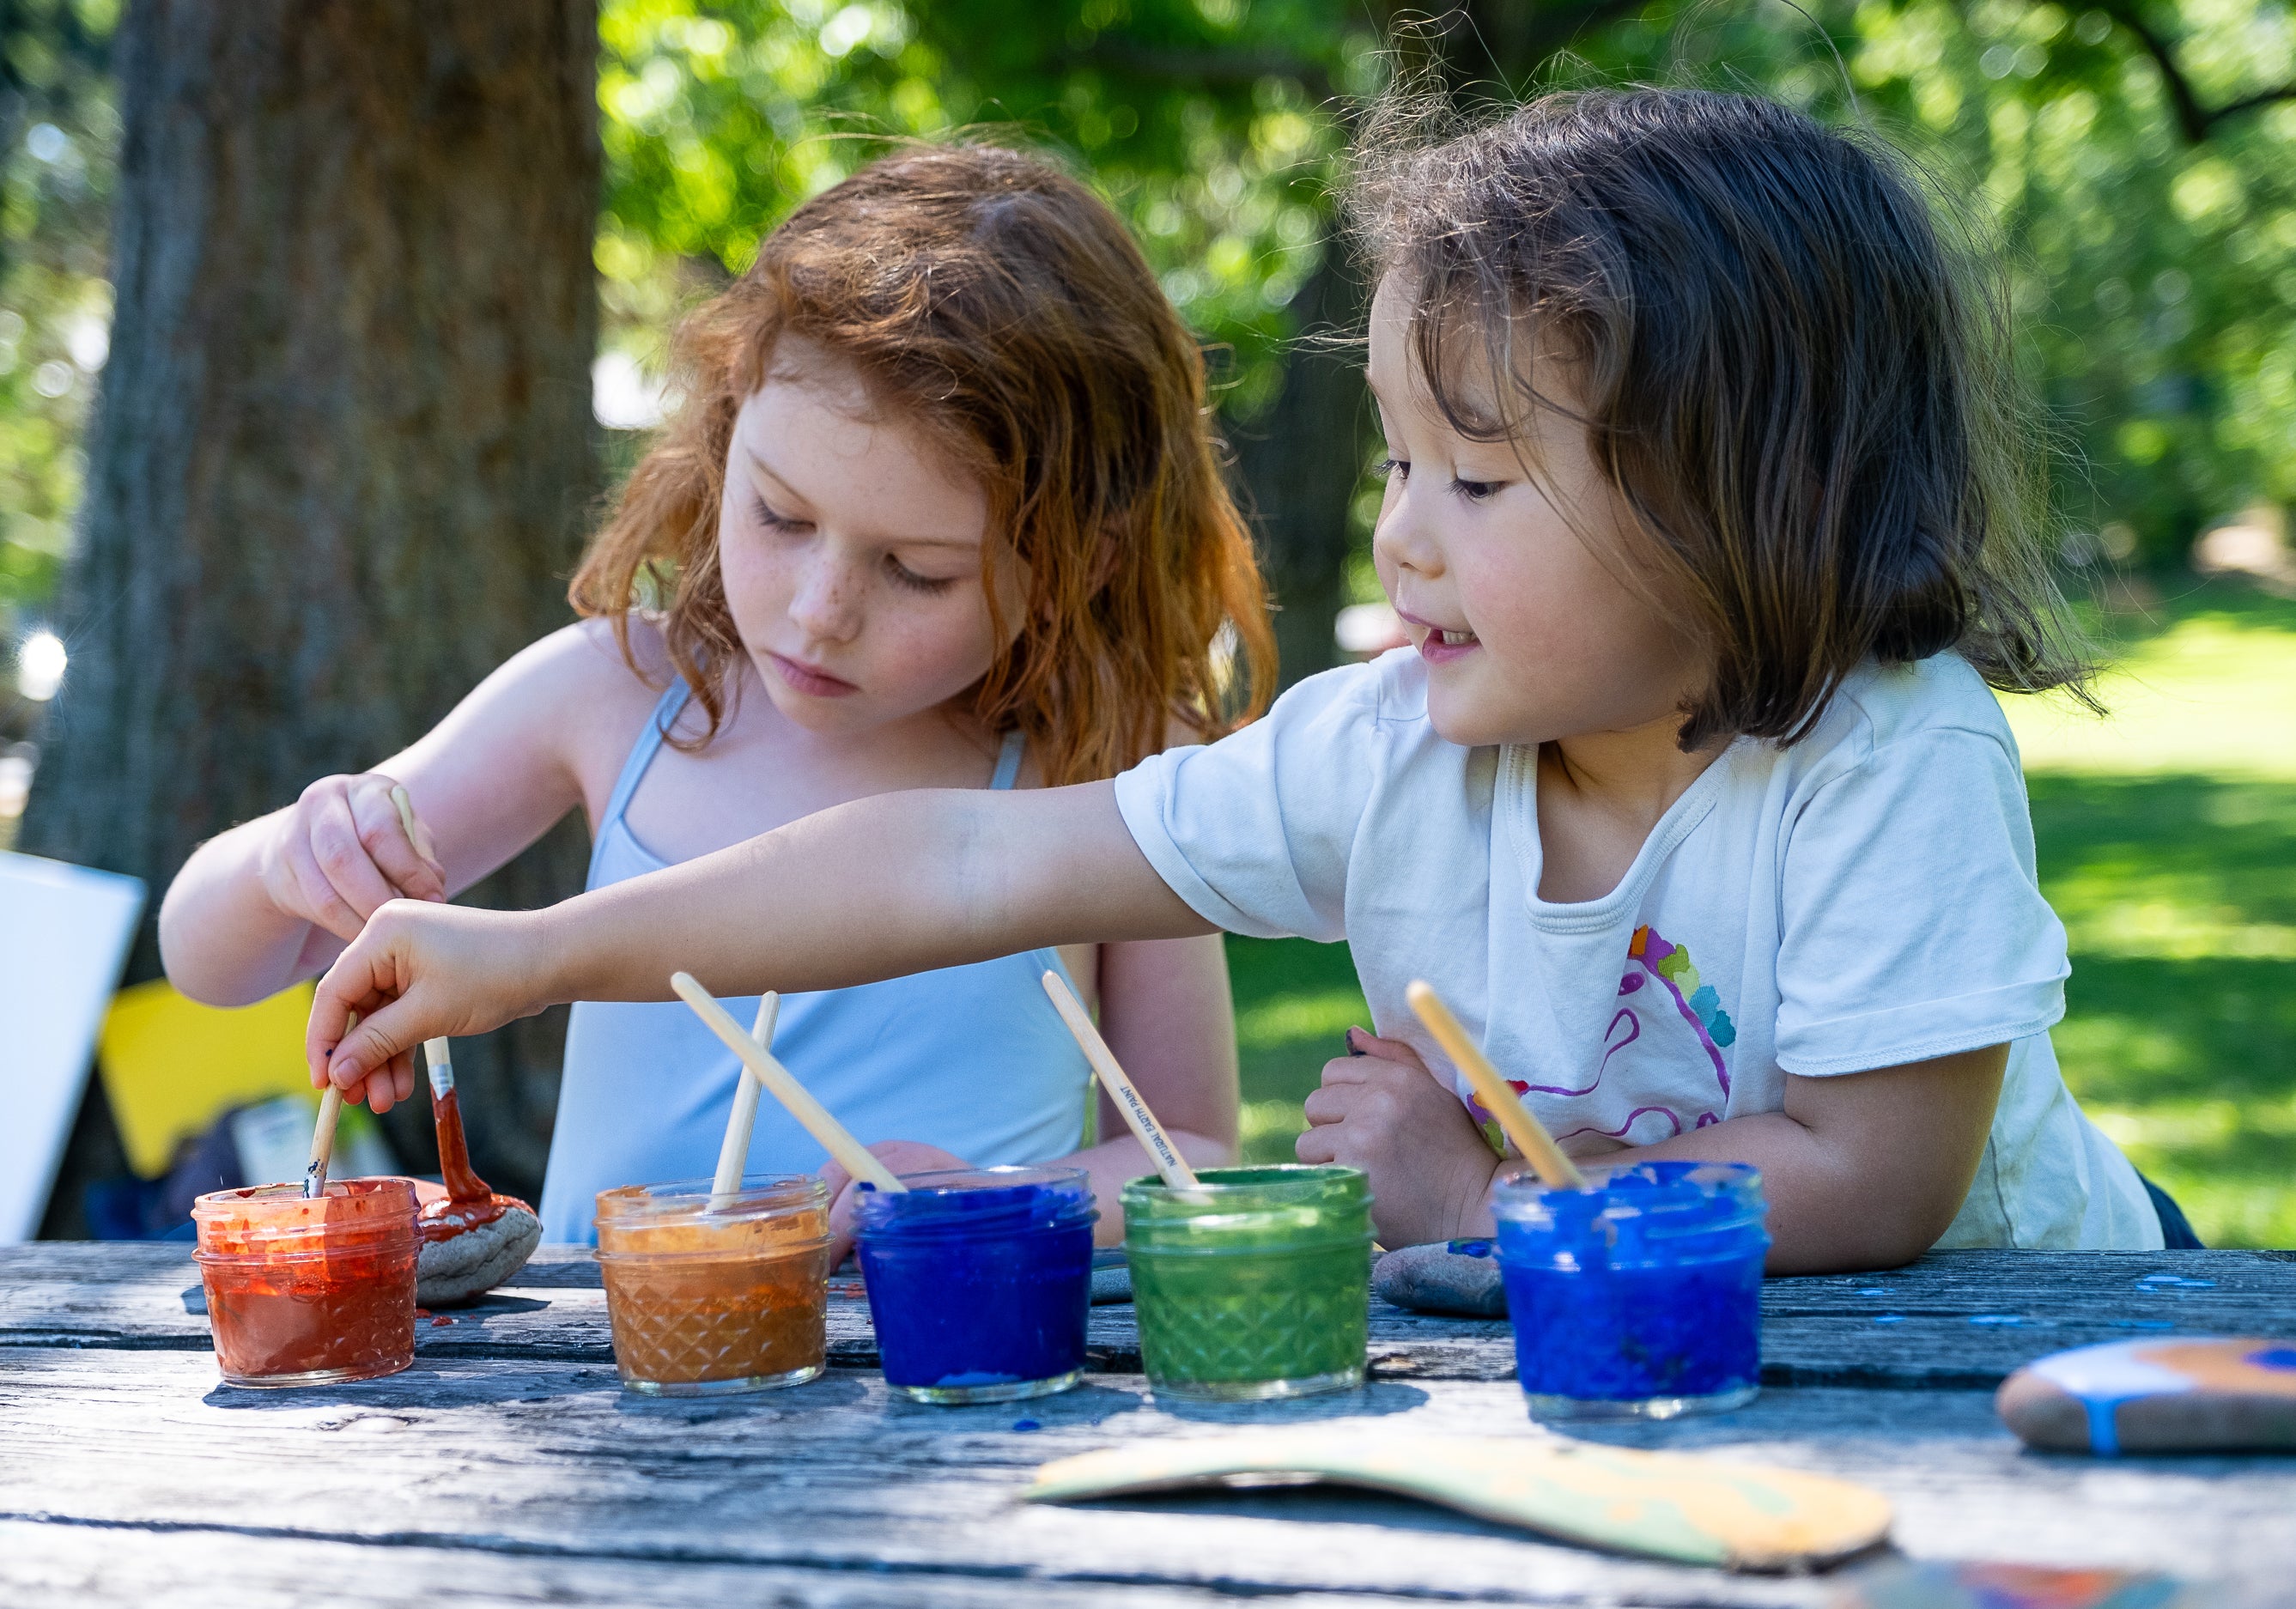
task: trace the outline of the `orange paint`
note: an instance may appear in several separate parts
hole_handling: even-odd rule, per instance
[[[811,1176],[776,1176],[761,1185],[758,1179],[714,1205],[709,1180],[680,1186],[632,1186],[601,1193],[597,1199],[598,1250],[618,1367],[624,1382],[636,1391],[673,1395],[750,1391],[800,1383],[818,1375],[824,1364],[829,1235],[826,1191]]]

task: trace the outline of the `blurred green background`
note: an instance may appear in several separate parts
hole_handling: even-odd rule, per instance
[[[2076,965],[2059,1052],[2076,1091],[2216,1243],[2296,1245],[2296,603],[2283,508],[2296,494],[2296,20],[2276,0],[2127,0],[2091,6],[2007,0],[1472,1],[1434,18],[1358,0],[602,0],[596,70],[604,175],[594,254],[603,323],[596,387],[605,464],[627,465],[657,404],[663,339],[680,311],[741,270],[776,220],[898,136],[986,129],[1061,152],[1123,212],[1213,357],[1223,417],[1283,595],[1287,678],[1330,659],[1332,612],[1371,597],[1361,455],[1308,420],[1362,416],[1353,381],[1312,378],[1289,342],[1305,328],[1347,324],[1356,294],[1334,277],[1332,188],[1351,122],[1399,55],[1472,101],[1628,78],[1757,89],[1910,150],[1971,232],[2005,254],[2020,367],[2049,438],[2059,577],[2113,655],[2108,724],[2041,705],[2013,712],[2027,751],[2045,886],[2071,932]],[[46,632],[75,535],[86,423],[109,349],[107,240],[119,132],[110,57],[119,0],[0,0],[0,643],[14,650]],[[1319,1066],[1362,1010],[1343,947],[1234,943],[1251,1149],[1283,1155]],[[0,682],[0,843],[36,760],[44,700],[14,676]],[[1337,464],[1312,507],[1287,498],[1286,444],[1307,443]]]

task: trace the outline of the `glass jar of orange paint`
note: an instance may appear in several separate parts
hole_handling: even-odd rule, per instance
[[[823,1181],[810,1175],[759,1175],[745,1178],[737,1190],[717,1195],[708,1179],[602,1191],[595,1199],[598,1249],[618,1367],[626,1387],[649,1394],[687,1396],[753,1391],[801,1383],[820,1375],[825,1360],[829,1197]]]

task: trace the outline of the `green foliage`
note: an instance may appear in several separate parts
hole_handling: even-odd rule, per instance
[[[1367,88],[1374,42],[1324,0],[1081,0],[1034,7],[1017,28],[1008,5],[970,0],[905,7],[890,0],[839,6],[828,0],[610,0],[603,17],[601,94],[609,176],[598,261],[607,279],[609,325],[625,344],[651,348],[676,307],[750,262],[758,238],[791,208],[899,138],[961,135],[1022,140],[1062,154],[1128,218],[1177,302],[1200,332],[1237,354],[1232,378],[1250,400],[1272,389],[1271,351],[1292,330],[1283,309],[1317,259],[1324,230],[1324,177],[1340,135],[1321,105],[1341,79]]]
[[[117,130],[102,62],[114,8],[102,0],[14,0],[0,29],[0,648],[13,637],[14,617],[48,597],[61,571],[81,473],[78,443],[108,342],[110,290],[104,276],[109,191]]]
[[[1972,5],[1871,0],[1855,10],[1850,66],[1863,93],[1905,132],[1940,154],[1948,172],[1970,176],[2013,258],[2015,305],[2030,374],[2088,470],[2058,492],[2066,512],[2112,546],[2161,560],[2177,557],[2205,522],[2251,502],[2296,497],[2296,104],[2270,103],[2188,131],[2180,126],[2170,83],[2138,37],[2105,11],[1991,0]],[[2241,0],[2194,0],[2146,11],[2200,103],[2215,109],[2296,79],[2296,43],[2286,6]]]

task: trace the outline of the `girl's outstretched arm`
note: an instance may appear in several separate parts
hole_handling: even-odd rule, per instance
[[[668,999],[670,973],[684,969],[718,995],[840,988],[1061,943],[1174,938],[1215,931],[1170,891],[1134,843],[1106,781],[1059,789],[920,791],[875,796],[826,810],[740,845],[530,913],[495,912],[398,900],[381,906],[320,982],[306,1040],[312,1068],[358,1099],[367,1077],[429,1037],[472,1035],[562,1001]]]

